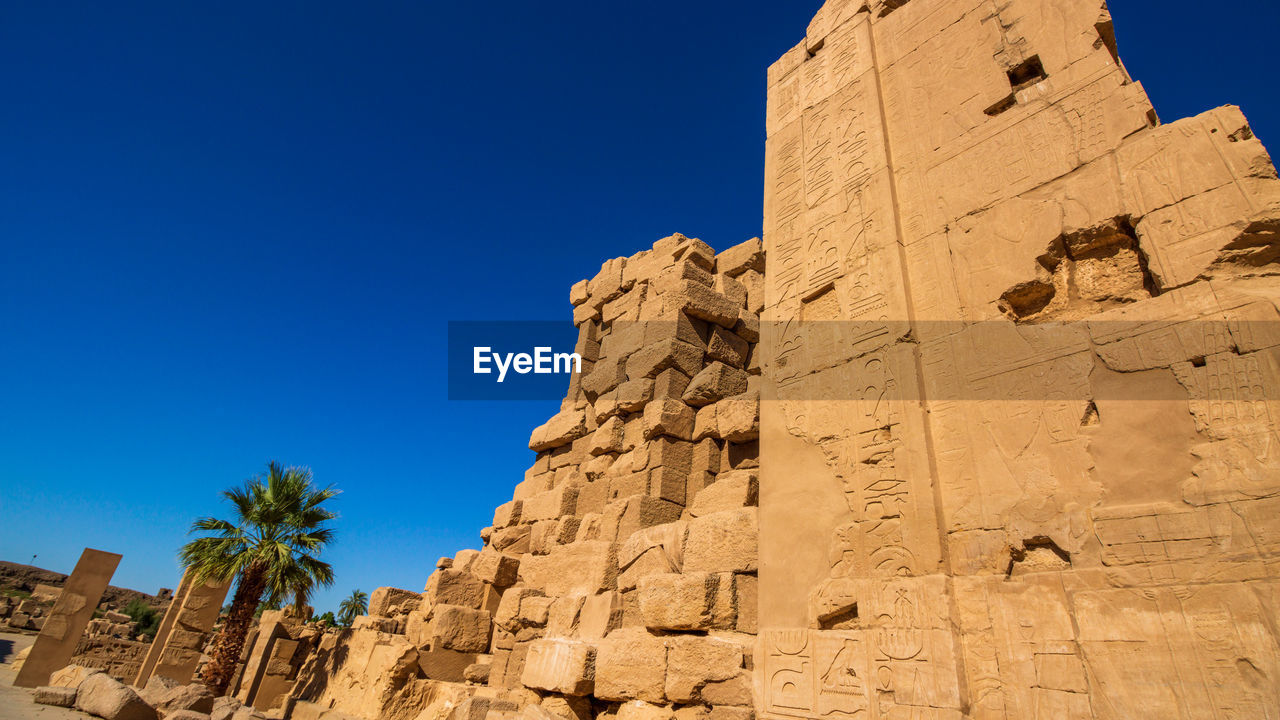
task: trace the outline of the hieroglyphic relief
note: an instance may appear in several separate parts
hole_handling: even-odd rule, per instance
[[[1280,222],[1280,191],[1270,159],[1234,108],[1161,128],[1143,91],[1118,62],[1109,12],[1093,0],[945,0],[858,4],[831,0],[815,18],[804,41],[771,70],[765,241],[771,258],[761,362],[781,420],[762,423],[761,557],[785,557],[786,532],[769,532],[772,503],[789,505],[779,516],[800,517],[805,498],[787,492],[789,467],[821,465],[823,516],[839,497],[823,568],[808,553],[803,576],[809,612],[803,628],[789,603],[782,623],[763,613],[757,684],[767,718],[929,717],[961,708],[971,718],[1271,717],[1277,679],[1274,580],[1280,561],[1280,354],[1273,266],[1280,258],[1269,227]],[[903,605],[899,618],[937,597],[959,614],[939,637],[930,621],[890,622],[870,608]],[[1149,468],[1115,433],[1153,444]],[[1250,629],[1246,640],[1227,631],[1231,621]],[[770,593],[769,568],[761,567],[761,593]],[[1158,676],[1163,687],[1125,690]],[[874,582],[898,593],[887,605]],[[1122,619],[1099,598],[1127,609]]]

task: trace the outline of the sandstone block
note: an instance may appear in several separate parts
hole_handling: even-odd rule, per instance
[[[641,578],[638,585],[639,605],[646,627],[653,630],[706,630],[712,626],[712,608],[717,588],[717,576],[707,573],[690,573],[686,574],[657,574]]]
[[[157,716],[156,711],[144,702],[134,690],[103,673],[97,673],[88,676],[81,682],[77,691],[75,705],[76,709],[109,720],[156,720]]]
[[[506,588],[515,583],[518,574],[519,558],[502,553],[490,548],[485,548],[477,557],[472,566],[471,573],[481,580],[490,584],[497,588]]]
[[[531,688],[573,696],[590,695],[594,684],[595,668],[595,647],[582,642],[562,639],[533,641],[530,646],[521,679],[524,685]]]
[[[495,510],[493,522],[493,526],[496,530],[509,527],[518,524],[521,518],[522,501],[518,500],[513,500],[500,506]]]
[[[590,454],[594,456],[618,453],[622,451],[624,439],[624,422],[616,416],[612,416],[601,424],[592,435],[589,450]]]
[[[242,703],[236,698],[229,696],[215,698],[214,709],[211,714],[211,720],[230,720],[237,711],[244,707]]]
[[[616,592],[607,592],[590,596],[583,600],[576,632],[578,637],[586,639],[601,639],[605,637],[611,632],[621,626],[622,616],[622,600],[620,594]]]
[[[511,527],[495,530],[490,539],[490,546],[495,550],[505,552],[514,555],[519,555],[529,552],[531,526],[527,525],[519,525]]]
[[[699,492],[688,507],[689,513],[692,517],[700,517],[719,512],[733,510],[756,505],[758,494],[758,471],[749,469],[725,472],[716,477],[716,481]]]
[[[758,315],[747,310],[742,310],[738,320],[733,329],[735,335],[749,343],[757,343],[760,339],[760,321]],[[746,354],[749,356],[754,354],[749,346]]]
[[[570,300],[572,305],[576,307],[586,302],[590,296],[588,289],[589,281],[584,279],[579,281],[571,286],[570,293]]]
[[[575,510],[578,493],[578,485],[570,483],[559,486],[533,496],[527,499],[524,503],[522,513],[524,522],[528,523],[544,520],[554,520],[566,515],[572,515]]]
[[[747,303],[748,292],[746,286],[734,279],[719,273],[715,278],[713,288],[716,292],[724,296],[737,307],[740,311],[746,307]]]
[[[486,651],[489,645],[491,621],[492,617],[489,612],[460,606],[448,605],[438,605],[433,607],[428,633],[431,649],[447,649],[465,653],[477,653]]]
[[[715,416],[717,427],[716,437],[722,438],[735,443],[746,443],[756,440],[759,436],[760,401],[758,392],[748,392],[723,399],[715,403],[716,412]]]
[[[696,411],[692,440],[697,441],[720,438],[716,417],[716,410],[718,403],[704,406]]]
[[[749,350],[749,343],[730,330],[715,326],[712,330],[707,342],[707,349],[706,356],[708,360],[722,362],[731,367],[738,368],[745,368]]]
[[[483,685],[488,684],[493,665],[490,663],[473,663],[464,669],[463,677],[465,682]]]
[[[668,292],[672,301],[669,308],[732,330],[738,319],[740,306],[728,298],[712,289],[693,281],[681,280]]]
[[[674,369],[686,376],[693,376],[701,369],[704,355],[703,347],[676,339],[660,340],[643,348],[630,355],[626,363],[626,376],[632,379],[655,378],[665,370]]]
[[[146,692],[140,693],[145,700],[167,720],[172,717],[173,713],[184,711],[207,714],[212,713],[215,699],[210,690],[200,682],[169,688],[159,693],[153,698]],[[148,691],[152,685],[148,683]]]
[[[77,692],[76,688],[43,686],[35,689],[33,695],[33,701],[38,704],[69,708],[73,707]]]
[[[417,609],[422,599],[421,593],[390,587],[381,587],[374,590],[370,597],[368,604],[368,615],[388,617],[395,614],[406,613],[411,610]]]
[[[659,373],[655,379],[654,392],[654,399],[667,398],[679,400],[682,396],[690,381],[691,375],[696,373],[701,368],[700,364],[692,373],[686,374],[677,368],[670,368]]]
[[[629,413],[640,411],[653,398],[655,382],[653,378],[643,377],[628,381],[618,387],[617,404],[621,410]]]
[[[595,399],[617,388],[621,383],[626,381],[628,376],[627,365],[629,358],[621,358],[603,357],[596,362],[591,371],[584,376],[581,381],[581,388],[589,399]]]
[[[55,672],[50,676],[49,686],[56,687],[64,687],[76,689],[90,676],[101,673],[102,671],[77,665],[69,665]]]
[[[670,561],[660,548],[649,548],[641,553],[636,559],[625,566],[620,573],[618,579],[618,589],[623,592],[634,590],[638,587],[642,579],[654,575],[661,575],[671,573],[675,570]]]
[[[747,391],[747,372],[718,361],[710,364],[694,376],[682,398],[686,404],[696,407],[701,407]]]
[[[211,720],[211,714],[199,712],[191,710],[178,710],[173,712],[163,715],[164,720]]]
[[[755,572],[757,567],[758,525],[756,508],[744,508],[737,510],[722,511],[690,520],[684,560],[684,572]]]
[[[673,522],[679,519],[682,513],[682,506],[678,504],[658,498],[647,496],[630,497],[625,500],[618,521],[616,538],[620,541],[624,541],[636,532],[649,527]]]
[[[558,413],[544,424],[535,429],[531,435],[529,445],[530,449],[537,451],[549,450],[571,444],[575,440],[587,435],[586,419],[584,410],[580,408],[569,408]]]
[[[732,706],[747,707],[751,706],[753,699],[750,673],[746,671],[740,671],[734,677],[719,681],[709,681],[703,686],[700,694],[704,702],[717,706]]]
[[[467,571],[458,569],[460,564],[456,560],[453,568],[435,571],[430,577],[423,594],[426,602],[429,606],[446,605],[453,605],[476,609],[483,607],[487,597],[485,584]],[[466,564],[468,568],[473,559],[469,557]]]
[[[716,256],[716,267],[718,272],[731,277],[736,277],[750,269],[763,274],[765,267],[765,254],[761,240],[757,237],[726,249]]]
[[[664,435],[688,441],[693,440],[693,428],[695,416],[694,410],[683,402],[668,398],[656,399],[645,407],[643,418],[644,438],[649,439]]]
[[[596,671],[594,695],[601,700],[614,701],[642,700],[653,703],[662,703],[665,698],[664,686],[666,671],[666,647],[662,638],[656,637],[642,630],[623,629],[614,631],[597,644]]]
[[[525,558],[520,567],[519,574],[524,585],[544,590],[548,595],[593,594],[599,591],[611,589],[616,581],[616,550],[612,543],[605,541],[585,541],[557,547],[547,556],[533,556]]]
[[[736,614],[736,630],[740,632],[755,635],[758,630],[758,579],[755,575],[734,574],[734,594]]]
[[[712,637],[682,636],[671,639],[669,644],[665,692],[668,699],[674,702],[689,703],[702,701],[701,692],[708,683],[719,683],[737,678],[743,672],[744,648],[737,643]]]

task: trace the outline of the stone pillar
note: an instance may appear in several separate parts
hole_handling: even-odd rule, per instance
[[[69,665],[79,641],[121,559],[122,555],[86,548],[66,583],[14,682],[18,687],[35,687],[47,685],[52,672]]]
[[[188,573],[184,577],[134,683],[135,687],[144,687],[152,675],[160,675],[183,685],[190,682],[230,586],[230,582],[207,581],[200,583],[193,581]]]

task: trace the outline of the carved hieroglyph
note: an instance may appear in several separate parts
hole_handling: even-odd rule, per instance
[[[121,555],[86,548],[66,582],[14,682],[18,687],[36,687],[48,684],[51,674],[69,664],[79,641],[121,559]]]
[[[1280,185],[1269,157],[1236,107],[1161,126],[1144,92],[1119,62],[1109,15],[1100,0],[829,0],[810,24],[804,40],[769,69],[764,244],[770,261],[762,326],[759,638],[755,674],[757,708],[765,718],[987,718],[1278,717],[1280,653],[1276,638],[1280,559],[1280,362],[1275,271],[1280,252]]]
[[[185,574],[133,684],[137,687],[144,687],[152,675],[156,674],[182,684],[190,682],[231,583],[214,581],[195,582],[189,574]]]

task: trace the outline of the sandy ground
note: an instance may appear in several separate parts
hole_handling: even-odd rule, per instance
[[[74,710],[34,704],[31,698],[31,691],[23,688],[15,688],[12,684],[17,674],[10,664],[15,654],[34,642],[34,636],[10,633],[0,633],[0,720],[85,720],[89,715]]]

